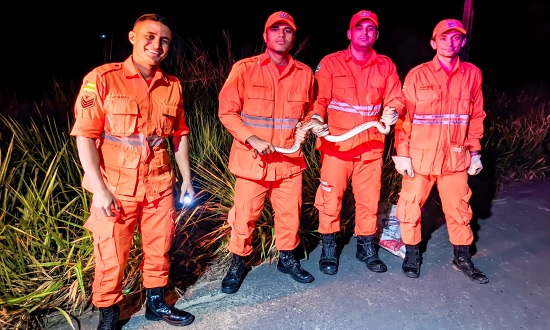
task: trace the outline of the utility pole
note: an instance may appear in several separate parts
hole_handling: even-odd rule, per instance
[[[465,0],[464,5],[463,17],[462,22],[467,32],[467,38],[465,46],[462,48],[460,56],[463,61],[468,61],[470,54],[470,47],[471,43],[473,26],[474,10],[473,4],[474,0]]]

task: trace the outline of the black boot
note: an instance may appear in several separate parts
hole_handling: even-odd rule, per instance
[[[387,267],[384,262],[380,259],[376,250],[374,246],[374,236],[357,236],[357,249],[356,258],[361,261],[365,262],[368,269],[374,272],[381,273],[387,271]]]
[[[178,309],[171,305],[168,305],[165,301],[165,292],[164,288],[148,288],[146,291],[146,307],[145,318],[149,320],[163,320],[174,326],[184,326],[188,325],[194,321],[194,315],[183,310]]]
[[[232,259],[231,264],[225,276],[222,281],[221,288],[221,292],[228,294],[232,294],[238,291],[244,278],[246,274],[246,259],[248,258],[232,253]]]
[[[338,270],[338,259],[336,250],[337,246],[336,237],[337,239],[337,233],[333,233],[331,234],[321,234],[322,242],[322,252],[319,261],[319,268],[321,272],[325,274],[332,275],[336,274]]]
[[[409,245],[405,245],[406,249],[406,253],[402,265],[402,271],[404,275],[410,278],[418,278],[420,274],[420,251],[418,245]]]
[[[473,281],[480,284],[484,284],[489,282],[489,279],[478,269],[474,265],[470,258],[469,251],[469,247],[465,245],[453,245],[454,249],[453,269],[460,270]]]
[[[277,265],[277,269],[283,273],[288,274],[296,281],[302,283],[309,283],[314,281],[314,277],[308,272],[302,268],[299,261],[295,257],[292,251],[280,251],[279,256],[279,260]]]
[[[99,322],[97,330],[115,330],[120,314],[120,310],[117,305],[113,305],[109,307],[100,307],[99,310],[100,311]]]

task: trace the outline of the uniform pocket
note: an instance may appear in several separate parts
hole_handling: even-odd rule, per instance
[[[246,92],[246,98],[243,105],[243,111],[247,114],[256,116],[267,117],[272,118],[274,111],[274,92],[272,88],[265,86],[258,86],[254,85],[248,88]]]
[[[397,208],[396,215],[399,221],[409,223],[415,223],[420,220],[421,216],[421,208],[419,203],[417,200],[416,194],[406,191],[401,191],[399,195],[399,199]]]
[[[102,152],[107,180],[116,193],[129,196],[134,195],[137,178],[137,174],[140,157],[136,147],[130,146],[120,143],[108,143],[106,140],[102,147]]]
[[[468,151],[466,147],[461,145],[455,144],[451,144],[447,153],[447,158],[446,163],[444,167],[444,172],[460,172],[465,170],[469,165],[471,158]]]
[[[169,135],[172,133],[178,110],[178,105],[173,105],[161,103],[160,106],[158,127],[163,134]]]
[[[136,98],[131,96],[118,97],[120,98],[108,97],[104,102],[106,117],[106,129],[112,134],[126,136],[136,133],[139,110]]]

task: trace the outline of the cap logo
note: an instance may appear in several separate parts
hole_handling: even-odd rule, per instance
[[[451,20],[446,23],[447,28],[455,28],[459,27],[459,25],[457,21]]]
[[[371,12],[369,11],[364,11],[360,13],[360,16],[365,17],[369,17],[371,14]]]
[[[285,19],[289,19],[289,15],[287,13],[283,12],[279,13],[277,16],[279,17],[277,18]]]

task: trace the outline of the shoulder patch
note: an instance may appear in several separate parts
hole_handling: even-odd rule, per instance
[[[95,105],[95,99],[96,97],[94,93],[86,92],[82,95],[80,102],[82,108],[87,108],[91,107]]]
[[[85,81],[81,89],[84,91],[90,92],[95,94],[96,92],[96,84],[94,82],[86,81]]]
[[[316,72],[320,70],[321,68],[321,63],[319,63],[316,68],[315,71]]]

